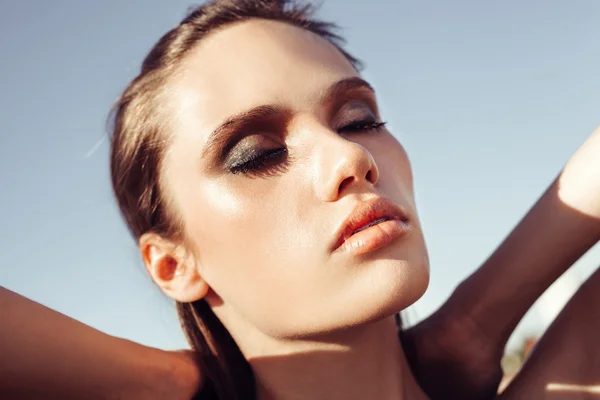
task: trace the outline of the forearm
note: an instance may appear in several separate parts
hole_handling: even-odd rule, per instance
[[[503,345],[526,312],[546,289],[589,249],[600,240],[600,131],[596,131],[569,161],[558,177],[490,258],[471,276],[458,287],[448,303],[458,312],[468,312],[469,316],[490,340]]]
[[[182,377],[195,378],[192,369],[187,367],[181,356],[150,348],[122,339],[112,337],[5,289],[0,286],[0,398],[27,398],[34,397],[47,398],[118,399],[191,398],[191,392],[182,398]]]
[[[523,316],[544,291],[600,239],[600,222],[566,206],[558,198],[556,181],[492,255],[480,268],[457,288],[451,299],[457,307],[468,311],[470,317],[483,332],[487,336],[496,343],[505,343]]]

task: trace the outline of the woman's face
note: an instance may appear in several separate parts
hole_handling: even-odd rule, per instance
[[[348,61],[331,43],[309,32],[280,22],[252,20],[227,27],[208,36],[185,58],[183,71],[170,86],[173,139],[163,163],[164,190],[185,223],[185,234],[195,253],[197,271],[231,313],[270,336],[285,337],[322,333],[392,315],[416,301],[426,290],[429,276],[427,254],[416,212],[410,164],[403,148],[381,123],[373,91]],[[381,196],[401,208],[409,223],[392,222],[362,231],[361,240],[351,240],[337,249],[339,229],[357,208]],[[396,229],[397,234],[381,241],[381,233]]]

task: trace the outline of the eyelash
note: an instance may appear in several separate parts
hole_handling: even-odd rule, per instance
[[[267,176],[273,175],[279,172],[283,172],[290,162],[287,148],[277,148],[258,152],[258,153],[250,156],[248,160],[240,164],[232,166],[230,169],[230,173],[237,174],[241,173],[252,177]]]
[[[343,133],[353,133],[373,130],[375,131],[379,131],[385,127],[386,122],[381,122],[370,120],[366,120],[362,121],[357,121],[349,124],[339,129],[338,128],[338,133],[342,134]]]
[[[276,148],[267,150],[251,155],[247,161],[230,167],[231,174],[244,174],[250,177],[263,177],[275,175],[278,173],[284,172],[290,163],[290,157],[286,148]],[[349,134],[370,131],[381,131],[387,123],[369,120],[353,122],[337,130],[338,134]]]

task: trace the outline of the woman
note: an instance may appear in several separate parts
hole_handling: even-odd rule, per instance
[[[140,75],[129,85],[116,106],[111,150],[111,168],[114,190],[123,215],[139,245],[145,265],[158,287],[178,302],[178,310],[199,369],[183,354],[167,354],[109,338],[60,318],[9,294],[2,294],[11,316],[34,313],[86,338],[75,343],[59,342],[71,359],[62,376],[49,366],[28,364],[37,351],[9,343],[39,343],[31,329],[12,325],[3,330],[3,347],[15,362],[8,371],[17,378],[2,384],[14,392],[27,390],[27,371],[35,377],[32,390],[55,386],[57,393],[66,393],[62,383],[71,375],[83,379],[72,383],[67,395],[121,396],[128,398],[188,398],[202,385],[202,397],[226,399],[344,398],[353,399],[485,398],[494,394],[499,378],[499,359],[506,341],[519,319],[545,288],[600,238],[597,176],[580,174],[598,162],[587,154],[598,152],[598,135],[594,136],[503,245],[476,274],[463,283],[439,313],[398,337],[396,315],[423,295],[429,279],[427,253],[417,215],[409,161],[402,147],[387,130],[379,113],[373,89],[358,74],[357,61],[340,47],[331,25],[312,20],[308,9],[290,9],[281,1],[217,1],[197,9],[158,42],[144,62]],[[516,383],[506,396],[535,393],[539,386]],[[554,372],[535,363],[526,367],[540,377]],[[38,346],[48,363],[62,353],[47,354],[50,347]],[[572,333],[561,323],[556,338]],[[90,356],[78,360],[72,346]],[[586,363],[583,354],[570,362]],[[6,332],[19,333],[18,339],[11,339]],[[531,272],[523,277],[523,265]]]

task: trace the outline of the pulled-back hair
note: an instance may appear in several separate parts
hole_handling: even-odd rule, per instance
[[[112,110],[112,129],[110,159],[112,185],[122,215],[136,241],[145,233],[155,233],[170,239],[183,239],[183,227],[177,212],[168,205],[161,186],[161,163],[171,135],[169,115],[164,115],[166,107],[162,107],[170,80],[184,61],[186,55],[208,34],[227,25],[251,19],[264,19],[284,22],[311,32],[329,41],[358,69],[359,62],[342,49],[343,40],[335,32],[334,24],[313,19],[314,8],[309,5],[299,6],[291,1],[281,0],[214,0],[191,10],[187,16],[174,28],[165,34],[154,46],[144,60],[139,73],[127,87]],[[229,400],[254,399],[256,390],[254,376],[249,364],[228,332],[212,311],[206,301],[201,300],[190,303],[177,303],[178,315],[188,341],[197,355],[197,359],[206,383],[197,398]]]

